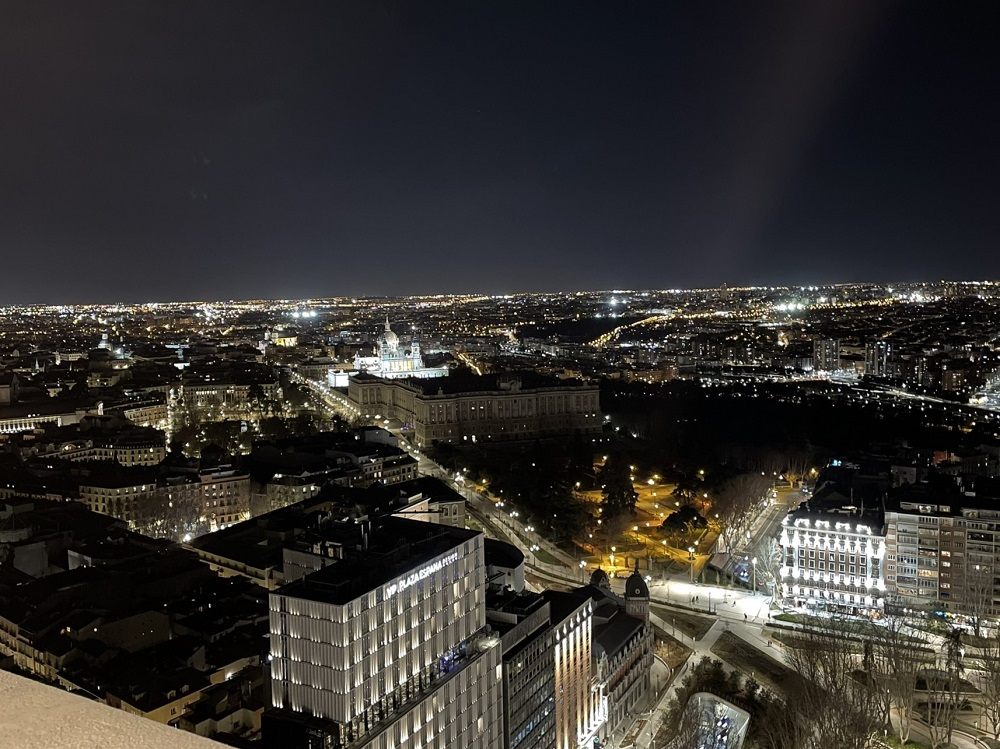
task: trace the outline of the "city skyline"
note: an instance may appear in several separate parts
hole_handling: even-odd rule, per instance
[[[998,276],[996,211],[998,152],[991,144],[998,103],[991,95],[996,19],[990,8],[966,7],[960,15],[930,4],[787,4],[611,7],[553,3],[528,7],[439,4],[418,9],[399,4],[311,5],[291,16],[280,5],[180,7],[143,1],[114,16],[73,11],[50,13],[41,3],[13,7],[0,37],[7,116],[0,127],[0,241],[5,259],[0,299],[54,304],[65,300],[307,297],[615,288],[822,283]]]
[[[120,298],[96,300],[68,300],[61,302],[29,301],[0,305],[0,308],[108,307],[175,306],[207,304],[277,304],[318,303],[334,301],[432,299],[507,298],[545,296],[559,297],[576,295],[589,296],[608,294],[610,304],[614,295],[660,295],[749,291],[774,292],[799,290],[804,292],[825,289],[840,289],[862,288],[883,289],[891,294],[898,288],[929,287],[948,285],[959,287],[983,286],[989,288],[1000,285],[1000,278],[960,279],[941,278],[913,281],[895,279],[884,282],[864,281],[849,281],[833,283],[742,284],[738,285],[722,284],[714,286],[656,288],[621,288],[525,289],[491,292],[474,289],[457,292],[436,292],[388,294],[337,294],[291,297],[264,296],[252,297],[218,297],[155,299],[132,299]]]
[[[980,659],[976,649],[999,653],[1000,541],[1000,282],[908,284],[220,302],[1,307],[0,320],[0,650],[5,667],[45,682],[52,701],[102,702],[106,719],[67,718],[79,745],[105,745],[92,731],[136,715],[229,745],[253,741],[266,748],[409,749],[463,744],[480,749],[652,749],[692,732],[726,749],[786,749],[802,729],[837,747],[880,749],[889,726],[901,738],[960,730],[984,737],[1000,733],[1000,694],[989,687],[1000,657]],[[939,652],[949,653],[948,673],[980,691],[950,690],[932,730],[904,717],[921,709],[919,689]],[[836,651],[853,695],[848,721],[831,679],[817,678],[809,658]],[[20,709],[31,694],[16,676],[16,730],[31,735],[27,746],[53,746],[50,724]],[[975,727],[951,708],[968,700]],[[805,640],[785,637],[797,623]],[[860,666],[871,679],[848,679]],[[854,643],[871,644],[871,660]]]
[[[1000,182],[998,5],[885,0],[706,2],[305,0],[133,0],[100,4],[61,0],[0,0],[0,612],[0,749],[242,747],[277,749],[1000,749]]]

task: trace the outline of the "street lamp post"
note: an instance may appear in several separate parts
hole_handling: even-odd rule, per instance
[[[689,546],[688,549],[689,554],[690,570],[690,579],[692,584],[694,584],[694,574],[695,552],[695,546]]]
[[[756,568],[757,560],[755,556],[750,560],[752,561],[753,583],[753,593],[755,597],[757,595],[756,576]]]

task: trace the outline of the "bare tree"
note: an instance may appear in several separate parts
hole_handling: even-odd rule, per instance
[[[872,738],[884,724],[885,712],[880,696],[880,690],[875,681],[859,669],[857,657],[858,634],[853,623],[833,621],[824,628],[805,630],[800,643],[790,650],[790,661],[803,679],[795,691],[795,700],[803,714],[811,722],[823,743],[818,746],[835,746],[845,749],[865,749]]]
[[[901,739],[904,744],[908,741],[912,725],[912,712],[916,696],[918,677],[921,669],[928,665],[929,655],[909,634],[905,619],[901,616],[887,612],[881,625],[870,632],[870,657],[865,667],[879,685],[879,696],[884,698],[886,722],[890,724],[889,709],[895,708],[899,717]]]
[[[772,450],[749,449],[740,464],[744,469],[752,473],[762,473],[768,477],[776,477],[783,469],[787,460],[781,452]]]
[[[765,586],[769,583],[773,584],[775,590],[777,590],[780,582],[779,573],[782,562],[781,550],[777,538],[770,538],[760,547],[756,565],[756,574],[758,583],[764,582]]]
[[[728,553],[733,554],[741,543],[745,542],[749,535],[753,521],[759,511],[766,505],[767,493],[771,486],[771,479],[756,473],[746,473],[735,476],[725,483],[717,493],[714,505],[718,520],[721,536]]]
[[[981,692],[981,701],[983,713],[990,722],[994,740],[1000,741],[1000,629],[993,628],[986,635],[981,651],[979,685]]]
[[[726,732],[719,730],[717,716],[715,711],[710,703],[690,699],[684,711],[675,737],[668,745],[669,749],[703,749],[708,745],[715,749],[731,749],[736,746],[739,736],[736,731]]]
[[[818,733],[816,727],[806,717],[798,703],[772,694],[766,694],[764,706],[759,716],[750,725],[754,732],[755,746],[761,749],[787,749],[792,746],[798,749],[818,749],[824,745],[822,737]]]
[[[789,488],[795,488],[802,481],[810,467],[811,459],[811,454],[807,451],[795,451],[787,453],[785,466],[783,470],[783,474],[785,479],[788,483]]]
[[[964,669],[960,630],[952,629],[946,638],[944,651],[940,657],[940,668],[925,671],[923,677],[925,687],[921,712],[927,725],[931,749],[936,749],[950,744],[955,723],[963,702],[962,677]]]
[[[990,565],[977,563],[967,566],[965,573],[965,587],[964,596],[965,610],[973,626],[973,631],[977,638],[981,636],[983,622],[992,615],[993,603],[993,571]]]

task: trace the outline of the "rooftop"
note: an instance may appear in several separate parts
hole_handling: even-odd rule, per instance
[[[597,388],[579,380],[561,379],[531,371],[523,371],[477,375],[456,369],[449,377],[425,379],[402,379],[393,381],[396,385],[401,383],[425,396],[507,392],[520,391],[532,391],[542,389]],[[362,382],[379,381],[377,377],[362,374],[355,376],[355,380]]]
[[[370,526],[367,548],[357,548],[345,559],[281,588],[279,593],[286,596],[343,605],[417,568],[481,534],[475,531],[396,517],[386,517],[375,520],[369,524],[357,523],[359,531],[366,525]]]
[[[595,624],[593,631],[594,643],[600,647],[609,657],[613,657],[618,652],[643,629],[643,621],[619,610],[606,624]]]
[[[0,735],[5,745],[22,749],[50,749],[54,747],[99,747],[106,749],[220,749],[221,744],[126,712],[5,671],[0,671],[0,698],[6,709],[0,713]]]
[[[191,546],[205,553],[246,564],[257,569],[282,566],[283,548],[297,546],[305,542],[332,541],[352,547],[360,543],[361,526],[354,521],[362,516],[375,517],[386,516],[404,508],[408,500],[419,493],[425,498],[445,500],[461,500],[460,496],[438,479],[422,477],[415,480],[387,486],[377,485],[364,489],[327,485],[315,496],[197,538],[190,542]]]

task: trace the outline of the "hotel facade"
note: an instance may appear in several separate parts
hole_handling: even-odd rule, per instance
[[[881,610],[885,602],[886,591],[885,536],[880,518],[869,515],[843,514],[831,512],[812,512],[803,508],[787,515],[783,521],[779,542],[781,557],[779,573],[782,597],[792,605],[838,612],[857,613]]]
[[[299,747],[401,749],[455,746],[490,749],[503,747],[501,640],[486,627],[486,576],[482,533],[390,517],[377,532],[385,543],[396,548],[389,562],[382,553],[362,553],[358,559],[338,562],[270,594],[270,655],[273,707],[265,734],[266,746]]]

